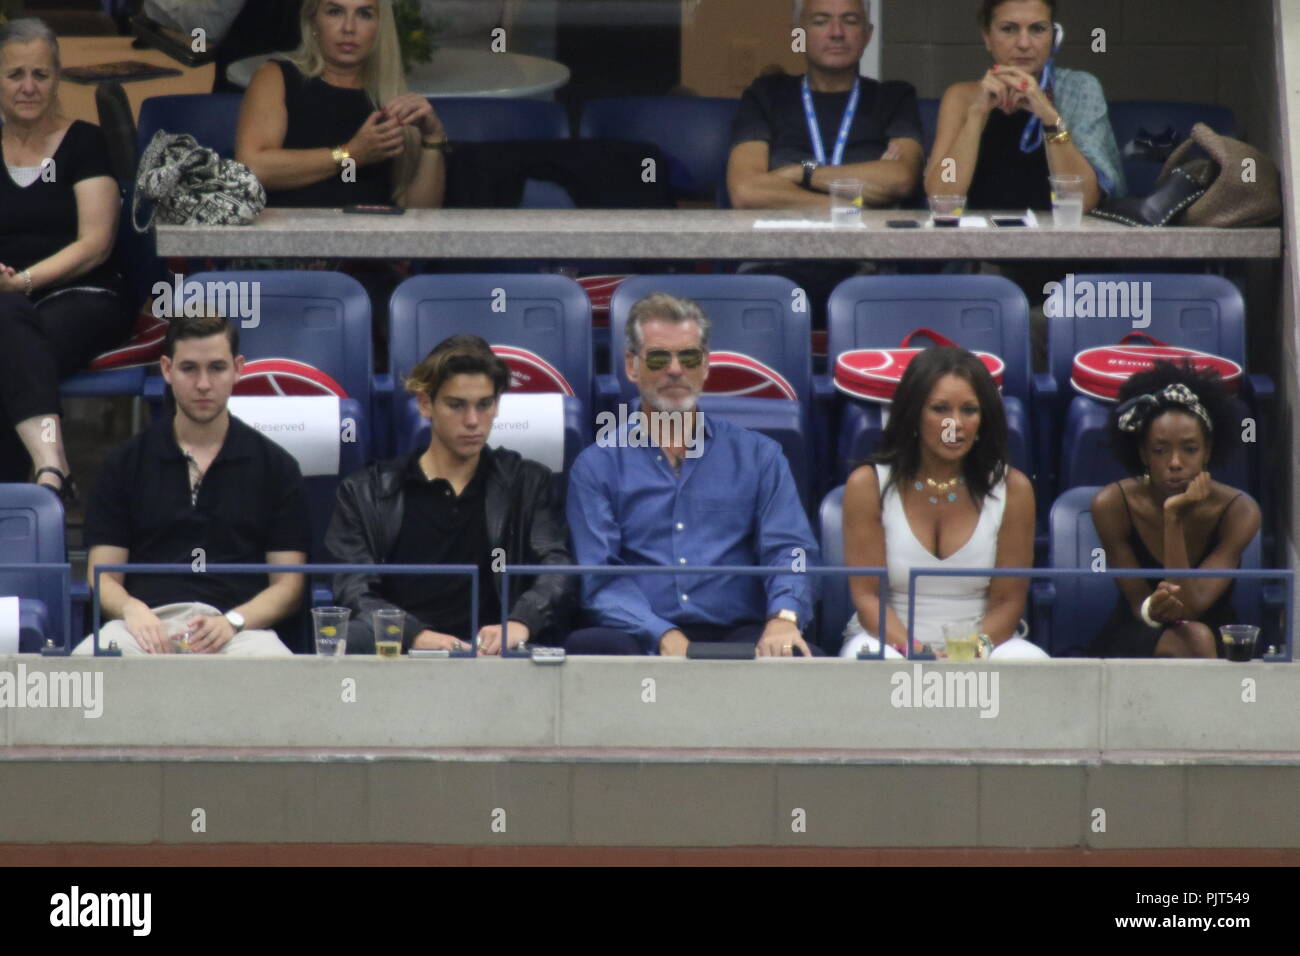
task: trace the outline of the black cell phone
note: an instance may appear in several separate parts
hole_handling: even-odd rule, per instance
[[[392,205],[370,204],[354,204],[343,207],[343,212],[350,214],[395,215],[403,215],[407,210],[403,207]]]
[[[920,223],[915,220],[889,220],[886,224],[888,228],[903,229],[920,228]]]
[[[1026,227],[1027,223],[1023,217],[1003,217],[995,216],[991,218],[992,224],[996,227],[1003,228]]]

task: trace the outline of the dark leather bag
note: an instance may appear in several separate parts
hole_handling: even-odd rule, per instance
[[[1192,135],[1169,156],[1158,180],[1156,191],[1146,198],[1133,197],[1109,201],[1092,212],[1097,217],[1133,226],[1163,226],[1171,224],[1194,226],[1227,227],[1259,226],[1276,220],[1281,216],[1280,178],[1277,168],[1270,158],[1254,147],[1239,140],[1220,135],[1202,122],[1192,128]]]

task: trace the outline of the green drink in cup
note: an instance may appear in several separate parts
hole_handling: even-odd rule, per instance
[[[376,653],[381,659],[394,660],[400,656],[405,619],[405,612],[399,609],[381,609],[372,612],[372,618]]]

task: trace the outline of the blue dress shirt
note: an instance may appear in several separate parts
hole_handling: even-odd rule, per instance
[[[576,459],[569,477],[567,512],[577,562],[584,565],[623,565],[764,566],[790,568],[802,553],[804,566],[814,565],[819,553],[784,455],[776,441],[716,417],[706,418],[700,455],[683,458],[680,477],[660,448],[588,446]],[[808,576],[794,573],[767,577],[678,575],[586,576],[582,583],[583,606],[595,625],[620,629],[637,637],[649,652],[657,652],[660,636],[677,626],[693,624],[736,625],[764,620],[782,610],[795,611],[803,628],[811,617],[815,581]]]

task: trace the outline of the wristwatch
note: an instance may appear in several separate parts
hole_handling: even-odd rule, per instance
[[[813,190],[813,175],[819,164],[812,160],[804,160],[802,163],[803,175],[801,184],[804,189]]]
[[[246,627],[246,621],[243,615],[235,610],[230,610],[224,614],[225,619],[231,624],[235,634],[239,633]]]
[[[1058,113],[1058,123],[1054,125],[1048,125],[1044,124],[1043,129],[1046,138],[1049,143],[1058,144],[1065,144],[1071,142],[1072,137],[1062,117]]]
[[[421,139],[421,148],[425,150],[450,151],[450,147],[449,140],[445,137],[438,140]]]
[[[331,150],[332,158],[337,167],[342,168],[345,162],[351,158],[349,153],[345,146],[338,146]]]
[[[782,609],[768,619],[770,620],[775,619],[789,622],[798,628],[799,624],[799,618],[795,611],[787,609]]]

